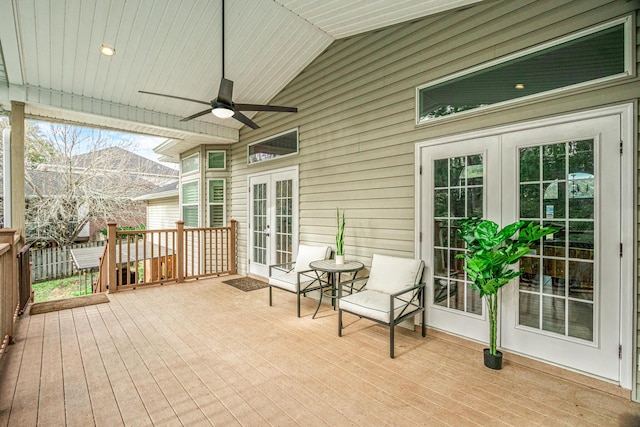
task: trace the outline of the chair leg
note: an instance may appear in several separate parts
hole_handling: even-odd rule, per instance
[[[394,359],[394,326],[393,321],[390,325],[390,358]]]
[[[423,308],[422,315],[421,323],[422,325],[422,337],[425,337],[426,335],[426,316],[425,311]]]
[[[272,306],[272,286],[269,286],[269,306]]]
[[[300,293],[297,293],[297,316],[299,319],[300,315],[300,304],[301,306],[300,297]]]
[[[343,335],[341,334],[342,328],[342,310],[340,309],[338,309],[338,336],[340,337]]]

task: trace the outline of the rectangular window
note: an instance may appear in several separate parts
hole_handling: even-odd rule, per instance
[[[221,179],[210,179],[208,182],[208,192],[209,214],[209,227],[224,227],[226,223],[225,218],[225,180]]]
[[[418,123],[423,123],[427,121],[457,113],[568,88],[632,75],[628,38],[629,19],[617,21],[558,40],[463,71],[423,86],[417,89],[418,103]]]
[[[207,169],[212,170],[226,170],[226,151],[207,151]]]
[[[285,156],[296,154],[298,151],[298,132],[297,129],[248,145],[248,163],[251,164],[274,159]]]
[[[181,162],[181,170],[182,174],[186,174],[192,172],[199,171],[199,154],[197,153],[190,156],[183,158]]]
[[[198,181],[193,181],[182,184],[181,190],[182,198],[182,213],[184,225],[188,227],[198,227],[199,223],[198,218],[198,213],[199,191]]]

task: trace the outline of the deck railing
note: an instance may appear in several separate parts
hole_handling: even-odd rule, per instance
[[[17,256],[19,249],[18,245],[20,240],[20,235],[16,234],[16,230],[4,228],[0,230],[0,337],[3,341],[0,345],[0,358],[4,353],[8,345],[11,341],[13,334],[13,328],[20,306],[19,273],[19,264]]]
[[[118,230],[115,222],[108,223],[108,237],[104,255],[100,262],[100,269],[96,291],[101,292],[105,291],[114,292],[120,290],[136,288],[142,286],[181,282],[187,279],[236,273],[236,221],[232,220],[228,227],[208,228],[185,228],[183,221],[177,221],[175,229],[149,230]]]

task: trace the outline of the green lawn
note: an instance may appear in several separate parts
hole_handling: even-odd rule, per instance
[[[34,302],[40,302],[82,295],[91,293],[91,287],[87,280],[87,288],[85,291],[84,277],[81,281],[77,275],[76,275],[71,277],[44,282],[36,283],[32,284],[32,288],[34,292]]]

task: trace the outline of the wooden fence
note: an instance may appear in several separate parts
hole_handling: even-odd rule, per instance
[[[75,273],[75,267],[70,252],[71,249],[80,248],[104,246],[107,241],[99,241],[76,244],[70,246],[46,248],[42,249],[33,249],[29,252],[32,265],[32,282],[36,283],[70,276]]]

